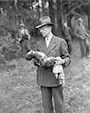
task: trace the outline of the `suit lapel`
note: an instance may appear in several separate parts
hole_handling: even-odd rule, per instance
[[[44,39],[42,39],[40,43],[40,46],[39,46],[42,52],[44,52],[46,55],[47,49],[46,44]]]
[[[55,36],[53,36],[47,49],[46,44],[44,39],[42,40],[41,41],[39,45],[41,52],[45,53],[47,56],[51,51],[51,50],[55,48],[56,47],[56,43]]]
[[[51,51],[51,50],[55,48],[56,46],[56,41],[54,36],[53,36],[47,49],[46,54],[47,56]]]

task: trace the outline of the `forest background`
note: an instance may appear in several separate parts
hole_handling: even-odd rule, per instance
[[[24,0],[0,0],[0,54],[6,58],[9,59],[11,59],[11,57],[15,57],[19,56],[18,52],[19,54],[20,49],[16,43],[16,39],[18,30],[19,24],[23,21],[27,29],[28,29],[33,41],[32,42],[33,46],[36,40],[37,42],[38,38],[38,34],[35,28],[36,25],[38,25],[38,21],[41,16],[48,15],[50,16],[52,21],[54,24],[53,32],[54,34],[59,36],[62,37],[62,31],[63,23],[66,22],[67,22],[70,27],[75,28],[75,22],[73,23],[72,22],[73,17],[77,18],[80,17],[84,17],[84,19],[86,22],[87,28],[90,29],[90,0]],[[74,25],[73,27],[72,24],[73,24]]]

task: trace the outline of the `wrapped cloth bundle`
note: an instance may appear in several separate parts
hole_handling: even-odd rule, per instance
[[[55,63],[53,68],[53,72],[55,75],[56,79],[59,78],[59,79],[61,83],[61,84],[65,84],[65,75],[63,70],[63,66],[62,65],[64,63],[64,62],[61,57],[56,57],[55,59]],[[61,64],[61,60],[62,62],[62,64]]]
[[[63,70],[63,66],[61,65],[65,62],[64,61],[61,57],[48,57],[43,53],[38,51],[30,50],[26,55],[26,60],[29,60],[34,59],[41,64],[39,65],[42,66],[49,67],[53,66],[53,70],[52,70],[54,74],[56,79],[58,79],[59,78],[61,82],[61,84],[65,84],[65,76]]]

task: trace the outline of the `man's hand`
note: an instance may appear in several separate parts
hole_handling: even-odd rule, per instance
[[[56,57],[55,60],[55,64],[60,65],[64,64],[65,61],[60,57]]]
[[[44,58],[45,66],[46,67],[50,67],[54,66],[55,58],[53,57],[49,57],[45,59]]]
[[[35,57],[33,55],[34,53],[34,51],[32,50],[30,50],[25,56],[26,60],[30,60]]]
[[[37,66],[41,66],[40,62],[39,62],[35,59],[33,59],[34,65]]]
[[[25,55],[30,55],[35,53],[33,52],[35,51],[31,50]]]

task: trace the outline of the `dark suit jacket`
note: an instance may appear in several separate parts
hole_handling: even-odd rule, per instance
[[[50,44],[48,48],[46,46],[45,40],[43,39],[38,42],[37,41],[36,50],[44,53],[49,57],[51,56],[55,57],[59,56],[63,58],[65,61],[64,67],[65,66],[66,66],[70,63],[70,59],[67,47],[67,44],[64,39],[57,37],[53,35],[52,39],[51,40]],[[37,73],[37,81],[38,85],[42,86],[51,87],[57,86],[60,85],[60,80],[58,79],[56,80],[55,76],[52,72],[52,68],[50,67],[47,68],[43,66],[39,67],[38,66]]]

